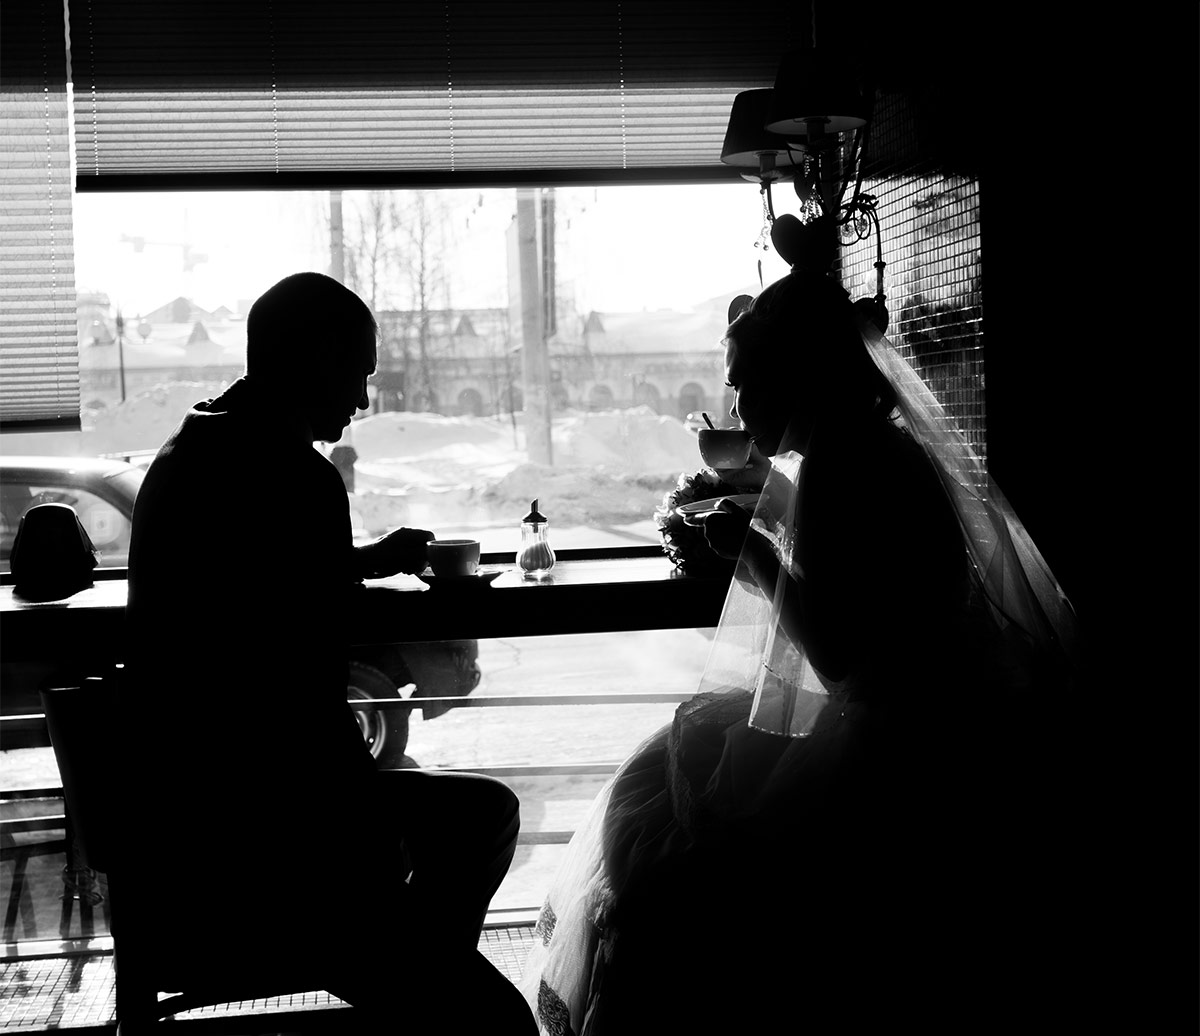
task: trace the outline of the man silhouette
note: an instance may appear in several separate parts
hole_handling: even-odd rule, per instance
[[[337,470],[313,445],[338,440],[357,410],[367,408],[367,380],[376,368],[377,323],[366,304],[337,281],[317,273],[298,273],[282,280],[257,299],[248,316],[245,374],[218,396],[194,405],[151,463],[135,503],[129,565],[128,666],[121,693],[127,783],[121,876],[143,908],[128,931],[211,973],[214,960],[233,982],[246,975],[327,990],[398,1029],[422,1021],[441,1031],[533,1032],[531,1013],[513,986],[476,950],[485,912],[512,859],[519,822],[516,796],[500,781],[461,774],[377,770],[346,700],[352,597],[365,577],[423,570],[428,530],[401,529],[365,546],[353,546],[346,488]]]

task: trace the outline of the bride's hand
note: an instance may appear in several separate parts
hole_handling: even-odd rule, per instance
[[[718,510],[703,518],[703,531],[709,546],[720,556],[730,559],[737,559],[741,552],[750,524],[751,516],[745,509],[727,500],[722,500],[718,505]]]
[[[752,441],[751,448],[747,464],[735,473],[724,471],[720,472],[722,479],[743,492],[761,492],[771,471],[771,459],[758,449],[757,444]]]
[[[757,443],[752,439],[750,453],[746,471],[753,474],[756,489],[762,490],[771,471],[771,458],[759,450]]]

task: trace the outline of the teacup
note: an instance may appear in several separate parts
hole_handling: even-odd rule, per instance
[[[427,541],[427,554],[430,566],[434,574],[441,577],[458,577],[474,575],[477,570],[480,554],[480,545],[477,539],[434,539]]]
[[[742,429],[700,429],[698,433],[699,452],[707,465],[716,470],[737,470],[745,467],[749,460],[751,445],[750,435]]]

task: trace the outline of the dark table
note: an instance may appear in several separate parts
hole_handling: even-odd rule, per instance
[[[717,624],[729,581],[680,575],[664,555],[626,558],[562,559],[544,582],[526,580],[512,562],[487,563],[480,570],[501,572],[490,585],[429,586],[413,575],[369,581],[353,594],[355,642],[364,644],[457,639],[478,639],[665,628],[700,628]],[[16,598],[12,585],[0,586],[0,652],[5,663],[38,662],[103,664],[122,660],[127,583],[118,571],[113,579],[100,572],[94,585],[61,602],[29,603]],[[264,610],[270,610],[270,583],[261,588]]]
[[[414,575],[371,580],[353,593],[355,644],[372,645],[444,640],[470,640],[634,630],[711,627],[717,625],[728,586],[728,579],[682,576],[661,553],[633,557],[563,558],[544,582],[526,581],[509,556],[487,556],[481,571],[500,572],[490,584],[480,580],[465,586],[428,585]],[[124,661],[127,585],[123,570],[97,571],[94,585],[60,602],[32,603],[18,599],[11,584],[0,588],[0,747],[15,748],[46,743],[36,688],[57,680],[75,681]],[[270,583],[261,587],[264,611],[270,612]]]

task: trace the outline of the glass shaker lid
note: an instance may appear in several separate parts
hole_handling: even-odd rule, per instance
[[[524,523],[544,524],[549,520],[538,510],[539,500],[535,498],[531,503],[531,507],[530,512],[522,519]]]

